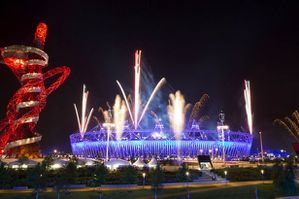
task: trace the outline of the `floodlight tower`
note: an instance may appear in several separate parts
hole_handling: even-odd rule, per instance
[[[36,132],[35,128],[39,119],[39,114],[45,106],[47,96],[56,89],[66,80],[70,73],[70,70],[67,66],[59,67],[43,72],[43,70],[48,64],[48,55],[43,51],[45,42],[47,30],[47,25],[44,23],[40,23],[37,27],[34,39],[34,46],[16,45],[0,48],[1,55],[0,61],[9,67],[20,82],[21,86],[15,93],[7,105],[7,114],[5,118],[0,121],[0,156],[4,154],[20,157],[24,156],[31,157],[35,157],[39,156],[39,148],[37,144],[41,139],[42,136]],[[57,75],[61,75],[56,80],[47,87],[45,85],[45,80]]]
[[[225,125],[224,126],[225,118],[225,113],[221,110],[220,114],[219,115],[219,120],[221,122],[219,122],[217,127],[217,131],[221,133],[219,137],[222,142],[222,156],[223,162],[225,165],[225,136],[224,132],[225,130],[229,130],[229,126]]]

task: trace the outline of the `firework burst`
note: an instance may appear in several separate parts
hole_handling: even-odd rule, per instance
[[[252,134],[253,130],[253,119],[252,115],[251,98],[250,81],[244,80],[245,89],[244,90],[245,107],[247,117],[247,121],[250,134]]]
[[[77,106],[75,103],[74,105],[77,121],[81,138],[83,138],[85,133],[87,130],[90,119],[93,112],[93,108],[90,110],[88,116],[86,116],[87,103],[89,92],[90,91],[86,91],[86,87],[87,86],[83,85],[82,99],[81,110],[81,117],[80,119],[79,113],[77,107]]]

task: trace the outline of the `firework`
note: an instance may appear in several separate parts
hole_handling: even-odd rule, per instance
[[[147,102],[140,117],[138,121],[138,125],[137,123],[138,126],[141,121],[145,113],[146,112],[149,105],[156,93],[162,86],[166,81],[165,77],[164,79],[163,77],[158,83],[154,89]]]
[[[180,158],[180,142],[182,133],[184,128],[185,120],[185,115],[188,104],[186,107],[185,105],[185,101],[184,97],[181,93],[180,91],[176,91],[175,95],[171,93],[169,96],[170,100],[169,99],[168,111],[168,115],[170,123],[170,125],[174,133],[175,138],[177,141],[178,147],[178,158]]]
[[[83,85],[82,101],[81,108],[81,119],[79,116],[78,110],[76,104],[74,104],[75,111],[77,119],[77,121],[81,138],[83,138],[88,126],[91,116],[93,112],[93,107],[90,111],[87,117],[86,115],[87,101],[89,93],[89,91],[86,91],[86,87],[87,86]]]
[[[140,85],[141,65],[141,50],[137,50],[135,53],[135,64],[134,68],[135,72],[135,81],[134,86],[135,84],[134,91],[134,105],[132,106],[131,107],[129,101],[130,97],[127,97],[125,92],[122,86],[119,81],[116,81],[121,91],[131,119],[132,123],[133,124],[135,129],[137,129],[139,125],[151,102],[153,98],[157,92],[162,86],[166,81],[166,79],[162,78],[158,83],[151,94],[145,105],[143,109],[141,110],[140,89]],[[132,112],[132,107],[134,107],[134,109]],[[140,112],[141,111],[141,115]]]
[[[203,94],[205,95],[202,95],[199,101],[194,104],[196,105],[194,105],[190,116],[189,119],[188,125],[190,126],[197,118],[198,114],[199,113],[201,109],[209,98],[209,95],[207,94]],[[208,116],[202,116],[204,117],[197,120],[200,121],[205,121],[203,120],[208,119]]]
[[[126,94],[123,88],[122,87],[122,86],[118,80],[116,80],[117,83],[121,91],[125,101],[127,108],[128,111],[132,122],[134,125],[134,121],[131,109],[131,106],[130,106],[128,98],[127,99]]]
[[[299,142],[299,112],[297,110],[292,113],[292,118],[288,117],[284,117],[284,121],[281,119],[275,119],[274,122],[282,126],[294,137],[297,142]]]
[[[140,74],[141,70],[140,66],[141,56],[141,50],[137,50],[135,53],[135,67],[134,65],[135,73],[135,81],[134,98],[134,126],[136,130],[138,126],[138,117],[140,105]]]
[[[251,94],[250,85],[250,81],[244,80],[245,89],[244,90],[245,107],[246,112],[247,116],[247,121],[250,134],[252,134],[253,128],[253,120],[252,116],[251,99]]]
[[[117,95],[115,99],[115,103],[113,107],[113,119],[115,127],[116,135],[116,137],[117,141],[121,140],[122,135],[123,131],[124,124],[126,116],[126,113],[127,109],[124,101],[122,100],[121,99],[119,95]]]

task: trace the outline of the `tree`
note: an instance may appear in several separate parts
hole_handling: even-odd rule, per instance
[[[54,158],[50,155],[48,156],[46,156],[42,162],[42,167],[46,169],[49,169],[52,164],[53,164],[54,160]]]
[[[69,184],[75,184],[77,181],[78,174],[77,169],[77,165],[73,162],[71,160],[65,168],[59,169],[55,175],[55,188],[57,192],[57,198],[59,199],[61,190],[64,189],[66,192]]]
[[[39,192],[46,188],[47,186],[46,179],[46,175],[45,171],[41,165],[39,164],[38,164],[32,169],[28,170],[27,181],[28,179],[28,184],[33,188],[36,193],[36,198],[38,198],[39,194]]]
[[[63,170],[62,176],[63,180],[66,185],[75,184],[77,181],[78,174],[77,170],[77,166],[76,163],[71,161],[67,165]]]
[[[177,174],[177,178],[180,182],[181,181],[185,182],[189,180],[189,177],[185,174],[188,172],[188,168],[186,164],[184,162],[182,165],[182,168],[180,168]]]
[[[272,176],[274,185],[278,195],[283,196],[287,196],[296,195],[297,193],[297,191],[295,181],[295,177],[293,167],[293,159],[291,158],[289,158],[285,167],[283,165],[281,161],[277,161],[273,167]]]
[[[107,168],[104,164],[100,164],[102,165],[98,165],[95,169],[94,178],[93,182],[94,180],[94,186],[99,186],[101,190],[101,185],[105,183],[106,181],[107,176],[109,172]],[[102,193],[103,192],[99,191],[99,198],[101,199],[102,197]]]
[[[122,169],[122,182],[126,184],[134,184],[136,183],[138,179],[137,176],[137,172],[135,168],[131,166],[127,166]]]
[[[162,170],[159,164],[154,169],[150,170],[150,171],[149,175],[152,186],[154,191],[155,197],[155,199],[157,198],[157,193],[158,191],[161,187],[161,185],[164,179],[164,175]]]
[[[100,164],[102,165],[98,165],[95,169],[94,178],[94,182],[95,186],[100,186],[106,182],[106,179],[109,172],[107,168],[104,164]]]
[[[291,157],[287,159],[287,163],[285,167],[285,194],[289,196],[297,195],[297,190],[295,180],[295,176],[293,166],[293,158]]]
[[[65,182],[62,175],[63,175],[63,169],[60,169],[56,171],[54,181],[54,186],[56,190],[57,194],[57,199],[60,199],[60,192],[65,186]]]
[[[4,164],[1,164],[0,167],[0,189],[7,189],[12,187],[13,178],[12,171],[11,169],[7,168],[4,167]]]
[[[281,161],[279,160],[277,160],[274,165],[272,171],[272,173],[273,183],[278,194],[279,195],[283,194],[284,188],[284,183],[285,183],[284,181],[285,177],[284,179],[283,165]]]

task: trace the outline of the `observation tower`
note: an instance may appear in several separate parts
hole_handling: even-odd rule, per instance
[[[70,73],[70,69],[65,66],[53,68],[43,73],[43,68],[47,67],[49,58],[46,52],[44,52],[44,47],[47,31],[47,25],[44,23],[39,23],[37,27],[33,43],[33,46],[17,45],[13,45],[2,48],[0,48],[0,62],[8,66],[17,78],[21,86],[15,93],[10,100],[7,106],[7,113],[5,118],[0,121],[0,156],[23,157],[35,158],[40,155],[39,145],[38,143],[42,137],[36,130],[36,126],[39,119],[39,113],[45,108],[47,96],[61,85],[66,80]],[[45,85],[45,81],[58,74],[58,78],[47,87]]]

